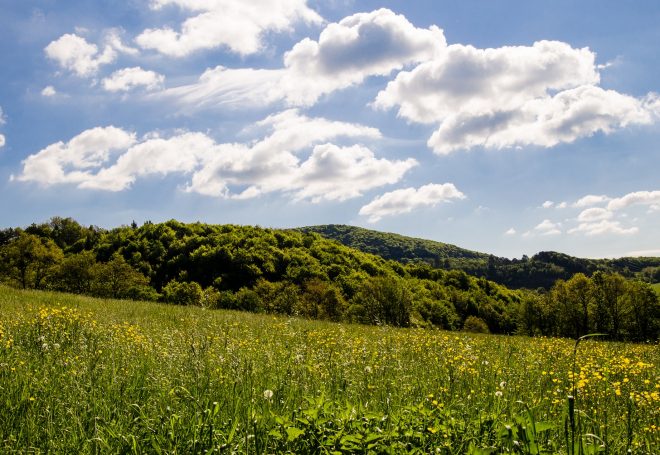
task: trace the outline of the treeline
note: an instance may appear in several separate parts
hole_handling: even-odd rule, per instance
[[[456,246],[434,241],[408,237],[397,234],[380,232],[352,226],[340,225],[321,225],[301,228],[303,232],[316,232],[327,238],[338,241],[344,245],[404,263],[425,262],[436,268],[461,270],[471,275],[486,278],[513,289],[536,289],[540,287],[550,289],[558,279],[567,280],[574,275],[580,273],[590,276],[597,272],[616,273],[628,278],[641,280],[650,283],[660,283],[660,257],[631,257],[615,259],[586,259],[555,252],[541,252],[531,257],[524,256],[520,259],[509,259],[463,249]]]
[[[589,307],[588,323],[573,332],[564,329],[564,319],[553,319],[557,307],[547,294],[512,290],[482,277],[473,277],[460,270],[443,270],[422,262],[404,264],[350,248],[312,233],[231,225],[185,224],[173,220],[165,223],[124,226],[110,230],[82,226],[70,218],[53,218],[47,223],[0,231],[0,280],[24,288],[48,289],[104,297],[163,301],[176,304],[283,314],[330,320],[401,326],[431,326],[451,330],[465,329],[498,333],[521,333],[577,336],[596,322],[594,304]],[[658,339],[658,299],[645,301],[648,319],[638,327],[626,309],[612,315],[607,321],[617,320],[617,329],[609,332],[622,339]],[[617,297],[627,309],[636,289],[651,289],[643,283],[629,283],[617,275],[603,275],[626,283]],[[560,301],[572,309],[560,308],[568,318],[581,317],[582,302],[574,292],[570,299]],[[590,297],[595,303],[597,294],[591,291]]]

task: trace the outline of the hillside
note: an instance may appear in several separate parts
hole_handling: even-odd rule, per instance
[[[648,285],[595,269],[592,279],[578,272],[581,263],[568,256],[542,252],[536,259],[503,264],[496,258],[438,243],[429,243],[439,262],[449,261],[450,271],[427,264],[423,241],[381,234],[377,250],[402,255],[418,251],[417,259],[403,263],[352,248],[311,231],[283,230],[248,226],[183,223],[173,220],[164,223],[124,226],[108,230],[83,226],[71,219],[53,218],[50,222],[0,231],[0,281],[15,287],[61,291],[110,298],[149,300],[217,309],[228,309],[376,325],[411,326],[502,333],[540,334],[575,338],[594,331],[608,333],[613,340],[656,340],[660,331],[660,309],[657,296]],[[485,276],[502,279],[504,273],[514,278],[535,269],[530,278],[548,280],[549,293],[514,290],[483,277],[471,276],[458,267],[485,263]],[[353,238],[370,242],[368,230]],[[570,278],[565,282],[552,283],[556,276]]]
[[[616,259],[584,259],[556,252],[541,252],[529,258],[525,256],[521,259],[508,259],[465,249],[449,244],[434,241],[408,237],[392,233],[386,233],[347,225],[321,225],[299,228],[303,232],[314,232],[353,248],[404,263],[425,262],[436,268],[461,270],[471,275],[483,277],[511,288],[550,289],[558,279],[566,280],[579,272],[589,276],[598,271],[606,273],[618,273],[628,278],[636,278],[653,283],[660,282],[660,258],[627,257]]]

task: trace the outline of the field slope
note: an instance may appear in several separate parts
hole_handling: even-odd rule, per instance
[[[573,432],[569,429],[569,440],[592,453],[605,443],[610,453],[656,453],[660,439],[660,371],[658,346],[607,343],[585,340],[578,348],[575,382],[571,380],[573,341],[557,339],[537,339],[325,323],[306,320],[129,301],[103,300],[61,294],[0,288],[0,451],[40,453],[200,453],[205,452],[248,453],[500,453],[518,447],[516,453],[566,453],[567,396],[576,394]]]

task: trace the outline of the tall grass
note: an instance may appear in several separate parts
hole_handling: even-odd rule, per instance
[[[495,336],[335,324],[287,318],[126,301],[99,300],[70,295],[0,288],[0,452],[55,453],[463,453],[657,453],[660,446],[660,354],[658,346],[600,342],[589,338],[581,341],[575,357],[573,340]]]

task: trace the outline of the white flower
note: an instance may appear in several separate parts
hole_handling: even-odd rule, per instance
[[[263,395],[265,399],[270,401],[272,399],[273,395],[273,391],[269,389],[265,389],[267,390],[264,390]]]
[[[501,389],[505,388],[506,384],[506,381],[501,381],[499,385]]]
[[[364,370],[366,374],[370,374],[372,372],[372,368],[370,366],[366,366]]]
[[[503,392],[499,390],[495,392],[495,396],[498,397],[502,397],[503,393]]]

